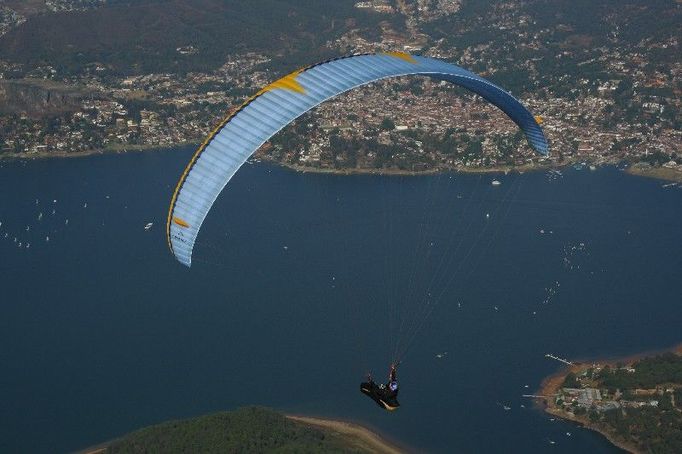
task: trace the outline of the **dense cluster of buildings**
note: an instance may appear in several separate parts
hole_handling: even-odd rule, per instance
[[[85,94],[78,108],[66,111],[57,118],[35,118],[23,113],[0,115],[0,152],[19,153],[79,152],[84,150],[166,146],[200,141],[227,112],[280,75],[269,64],[269,56],[251,52],[231,56],[218,70],[184,74],[146,74],[116,79],[97,66],[65,83],[83,88]],[[346,139],[371,140],[409,150],[425,163],[444,167],[517,165],[535,162],[526,141],[518,140],[518,129],[504,114],[466,92],[428,79],[399,79],[381,83],[347,93],[304,116],[299,122],[309,123],[309,145],[304,148],[279,151],[290,164],[327,168],[339,168],[338,157],[325,153],[334,134]],[[656,163],[682,172],[682,129],[671,113],[681,108],[680,97],[649,93],[649,88],[682,86],[682,63],[671,63],[671,71],[663,73],[651,68],[641,50],[631,49],[593,49],[594,58],[611,71],[606,81],[577,76],[570,80],[572,88],[560,93],[546,88],[530,90],[522,102],[541,118],[552,150],[550,160],[559,163],[588,161],[596,164],[621,160],[640,161],[656,156]],[[407,50],[445,58],[457,55],[457,63],[473,68],[484,66],[483,75],[493,77],[508,70],[510,44],[482,44],[455,49],[444,41],[426,38],[418,25],[445,15],[458,13],[461,0],[425,0],[411,1],[368,0],[357,2],[355,6],[385,14],[405,14],[409,33],[401,35],[387,25],[380,43],[371,43],[351,32],[326,44],[330,47],[365,52],[388,50]],[[514,29],[524,47],[540,46],[551,30],[526,30],[531,19],[502,7],[494,25],[502,29]],[[543,86],[561,87],[566,74],[542,74],[543,62],[527,59],[521,63],[531,79],[543,79]],[[480,157],[474,160],[467,153],[467,141],[480,142]],[[625,102],[617,97],[626,83],[634,88],[635,96]],[[37,68],[31,77],[51,78],[54,68]],[[455,137],[448,148],[432,146],[454,133]],[[558,59],[573,57],[569,48],[552,57]],[[679,46],[674,36],[660,46]],[[381,124],[388,119],[395,127],[382,129]],[[178,53],[197,52],[194,48],[182,47]],[[0,78],[9,65],[0,62]],[[437,138],[425,144],[424,133]]]
[[[597,412],[605,412],[617,409],[652,407],[658,407],[662,395],[670,398],[672,407],[676,405],[675,398],[676,388],[671,385],[665,386],[661,385],[650,389],[618,389],[614,391],[604,387],[600,387],[599,376],[604,367],[600,365],[595,365],[582,371],[576,378],[576,382],[572,386],[579,385],[581,387],[562,387],[554,398],[554,406],[573,415],[585,414],[590,411]],[[624,366],[619,369],[633,375],[637,370],[631,366]]]

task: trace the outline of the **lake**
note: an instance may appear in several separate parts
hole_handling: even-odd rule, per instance
[[[164,227],[171,192],[193,149],[186,148],[161,152],[2,163],[0,167],[0,420],[0,452],[70,452],[153,423],[255,404],[290,412],[358,421],[414,449],[432,452],[619,452],[601,436],[546,416],[520,395],[536,391],[541,380],[561,367],[543,355],[549,353],[572,359],[610,357],[670,347],[680,342],[682,261],[682,190],[654,180],[631,176],[613,167],[518,174],[460,174],[415,177],[349,176],[298,173],[266,164],[244,165],[218,200],[200,234],[191,270],[176,262],[167,248]],[[367,371],[384,380],[396,339],[411,346],[399,369],[401,410],[385,413],[358,391]]]

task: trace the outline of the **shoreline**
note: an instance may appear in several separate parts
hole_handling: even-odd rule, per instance
[[[37,152],[15,153],[6,152],[0,154],[0,164],[4,161],[27,161],[57,159],[71,159],[84,158],[93,156],[114,155],[118,154],[139,153],[169,151],[179,149],[188,146],[195,146],[196,142],[183,142],[171,145],[140,145],[114,146],[109,148],[71,152],[58,151],[52,152]]]
[[[412,451],[394,440],[390,440],[385,436],[376,431],[357,423],[341,420],[295,414],[281,413],[287,419],[308,426],[320,429],[326,432],[331,432],[333,435],[341,437],[358,449],[377,454],[402,454]],[[120,437],[118,437],[77,451],[73,454],[101,454],[105,453],[111,444],[120,439]]]
[[[391,441],[377,432],[359,424],[351,422],[324,418],[289,414],[285,414],[286,418],[300,423],[321,428],[351,439],[356,443],[358,447],[363,448],[371,452],[386,454],[399,454],[407,452],[405,448],[398,445],[395,441]]]
[[[613,445],[628,452],[635,454],[641,454],[637,447],[616,438],[613,433],[603,430],[591,422],[587,416],[576,416],[557,409],[551,399],[557,394],[568,372],[577,372],[583,369],[585,364],[597,362],[604,365],[614,366],[618,363],[629,364],[641,359],[663,353],[672,352],[682,356],[682,343],[669,348],[652,350],[621,357],[597,358],[576,360],[573,366],[562,366],[559,371],[544,378],[535,394],[548,397],[541,400],[536,398],[533,405],[548,414],[560,419],[571,422],[604,436]]]
[[[564,169],[576,164],[585,163],[599,166],[612,165],[617,165],[619,161],[601,161],[595,164],[588,160],[577,159],[560,163],[552,162],[541,162],[519,165],[504,165],[489,167],[468,167],[464,166],[449,168],[438,167],[420,171],[397,169],[354,168],[344,169],[325,168],[285,163],[260,155],[256,152],[253,156],[263,162],[302,173],[341,175],[347,176],[356,175],[410,176],[422,176],[451,173],[487,174],[502,173],[519,173],[557,169]],[[43,160],[57,158],[78,158],[102,155],[168,151],[179,149],[183,147],[196,146],[198,142],[183,142],[171,145],[139,145],[115,146],[103,149],[74,152],[42,152],[20,153],[0,153],[0,164],[4,161],[18,161]],[[631,175],[669,182],[682,183],[682,171],[664,167],[654,167],[644,168],[630,162],[625,172]]]
[[[258,157],[262,162],[275,165],[301,173],[322,174],[341,175],[346,176],[369,175],[394,176],[422,176],[452,173],[487,174],[512,173],[519,173],[536,171],[567,167],[572,164],[563,164],[559,166],[551,164],[525,164],[521,166],[472,167],[443,168],[439,167],[431,169],[419,171],[415,171],[400,169],[383,169],[367,168],[337,169],[304,166],[295,164],[283,163],[263,157]]]

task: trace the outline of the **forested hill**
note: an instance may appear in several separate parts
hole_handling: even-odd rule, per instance
[[[146,428],[132,433],[108,445],[104,452],[109,453],[139,453],[158,452],[167,454],[178,453],[230,453],[239,452],[258,453],[262,452],[279,453],[313,453],[320,452],[331,453],[366,452],[353,441],[336,434],[293,421],[280,414],[266,408],[250,407],[228,412],[218,413],[186,420],[168,422]]]
[[[325,58],[325,42],[357,28],[363,30],[368,39],[379,39],[378,21],[386,19],[377,14],[355,9],[353,0],[335,0],[331,8],[328,2],[310,0],[110,0],[98,8],[35,14],[0,38],[0,59],[32,66],[49,63],[61,74],[78,73],[86,65],[97,63],[119,74],[143,74],[155,72],[204,71],[221,66],[230,54],[253,51],[260,52],[274,52],[281,55],[311,54]]]

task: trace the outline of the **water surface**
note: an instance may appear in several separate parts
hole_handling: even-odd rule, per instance
[[[566,172],[556,179],[542,172],[513,175],[465,175],[418,177],[340,176],[297,173],[266,165],[245,166],[233,180],[204,225],[191,271],[176,263],[168,251],[163,228],[170,194],[192,150],[8,163],[0,168],[0,284],[0,452],[66,452],[92,445],[149,424],[253,404],[271,406],[284,411],[356,420],[415,448],[432,452],[618,452],[600,436],[545,416],[520,395],[536,389],[541,379],[560,367],[543,356],[550,352],[570,358],[614,356],[667,347],[679,342],[682,227],[682,189],[664,189],[658,181],[629,176],[613,168]],[[435,307],[400,368],[402,409],[392,414],[382,412],[358,392],[360,379],[370,370],[383,379],[397,332],[390,316],[425,306],[400,302],[406,293],[426,294],[435,272],[439,278],[430,288]],[[456,251],[454,260],[440,266],[443,258]],[[503,183],[497,188],[489,184],[494,177]]]

